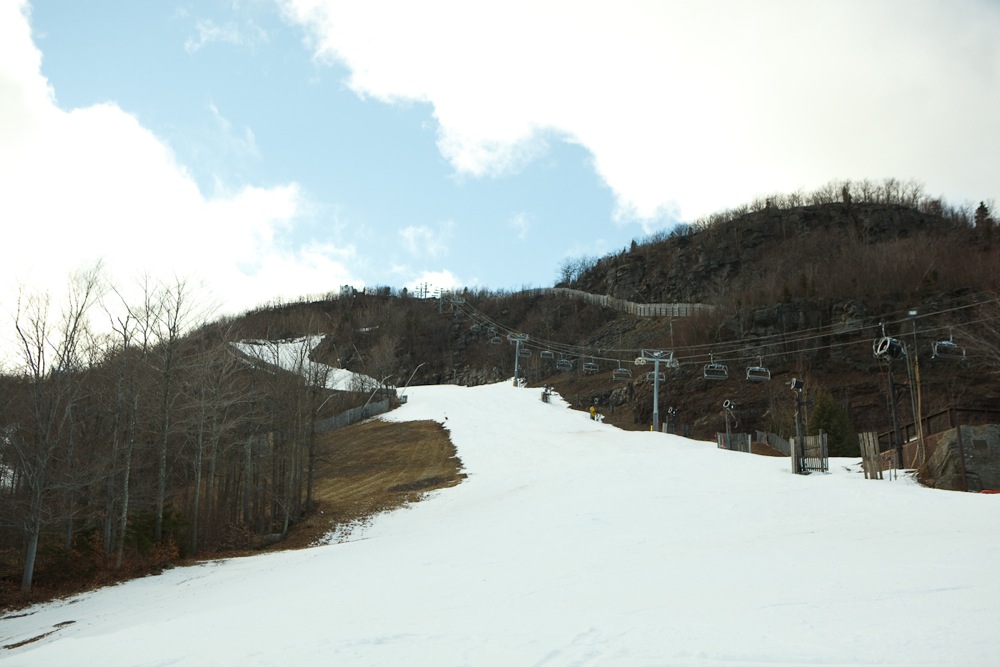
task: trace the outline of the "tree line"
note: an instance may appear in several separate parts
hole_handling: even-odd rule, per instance
[[[182,555],[195,555],[207,549],[244,547],[282,536],[311,507],[317,456],[315,422],[354,405],[369,387],[337,392],[327,389],[328,366],[310,362],[313,339],[301,339],[281,347],[263,344],[233,347],[241,335],[237,320],[224,318],[205,325],[194,290],[181,279],[167,284],[146,280],[134,304],[102,285],[100,266],[75,275],[58,315],[45,295],[21,294],[14,322],[18,353],[14,371],[0,375],[0,545],[0,565],[9,586],[19,566],[21,593],[30,593],[39,568],[50,568],[53,573],[86,570],[113,578],[150,569]],[[300,331],[317,330],[314,322],[300,322]],[[98,317],[109,323],[99,333],[93,323]]]

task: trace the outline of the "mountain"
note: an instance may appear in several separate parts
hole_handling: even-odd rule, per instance
[[[107,581],[160,569],[182,557],[202,557],[286,539],[294,527],[315,519],[321,503],[315,486],[326,457],[323,431],[393,407],[417,385],[490,385],[519,375],[531,387],[552,386],[573,409],[598,411],[606,423],[628,430],[649,431],[655,413],[670,430],[706,441],[727,430],[787,439],[796,433],[799,394],[790,389],[791,380],[802,381],[802,424],[805,434],[828,433],[831,455],[858,456],[858,432],[876,432],[884,451],[911,439],[918,411],[930,434],[958,423],[999,422],[1000,371],[998,247],[988,209],[950,209],[933,200],[848,195],[811,202],[779,197],[635,243],[618,253],[570,264],[558,286],[509,292],[463,290],[428,300],[389,288],[340,289],[321,299],[273,305],[192,328],[184,283],[156,288],[107,338],[39,339],[39,351],[60,343],[59,365],[0,379],[0,591],[6,600],[30,598],[36,556],[45,591],[62,591],[64,582]],[[443,463],[442,472],[394,483],[411,490],[455,483],[458,475]],[[634,363],[652,349],[670,359],[659,384],[648,381],[651,365]],[[876,358],[879,347],[897,352]]]
[[[465,290],[431,302],[393,295],[388,289],[288,308],[316,312],[319,320],[334,323],[316,357],[374,375],[393,375],[394,382],[479,384],[513,377],[515,359],[508,335],[523,334],[530,354],[517,365],[531,385],[552,384],[578,408],[595,402],[611,422],[624,428],[647,429],[652,419],[652,390],[645,378],[647,370],[632,364],[645,348],[672,350],[680,366],[667,372],[659,394],[661,414],[674,407],[678,429],[704,439],[725,428],[724,401],[732,401],[741,429],[794,435],[793,400],[787,385],[793,377],[806,380],[807,410],[818,397],[832,404],[850,434],[836,443],[839,454],[855,453],[854,431],[892,429],[887,372],[893,370],[894,386],[905,391],[897,399],[898,422],[913,422],[909,374],[920,372],[922,415],[958,407],[978,409],[992,408],[999,393],[995,359],[996,292],[1000,284],[1000,247],[993,243],[991,223],[931,201],[912,206],[897,202],[842,201],[782,207],[766,202],[756,210],[742,210],[633,245],[627,250],[576,265],[557,288],[508,293]],[[600,302],[698,305],[691,316],[636,316]],[[918,369],[900,361],[888,366],[874,358],[873,344],[884,337],[903,341]],[[969,353],[964,361],[934,358],[935,343],[957,339]],[[709,362],[727,366],[730,382],[706,382],[703,369]],[[771,382],[745,382],[747,368],[767,368]],[[573,362],[573,372],[559,372],[560,356]],[[584,363],[597,363],[598,372],[583,373]],[[281,317],[277,310],[255,317]]]

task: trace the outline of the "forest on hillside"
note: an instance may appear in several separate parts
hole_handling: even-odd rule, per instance
[[[116,294],[102,285],[98,269],[78,274],[71,283],[65,311],[54,317],[43,297],[22,297],[14,327],[22,356],[21,372],[0,376],[0,566],[8,584],[18,575],[20,591],[30,592],[38,564],[49,578],[140,573],[178,558],[219,549],[251,546],[258,535],[281,535],[312,507],[312,476],[316,465],[315,423],[371,399],[371,382],[335,391],[327,390],[329,368],[309,361],[314,340],[304,337],[283,348],[295,358],[278,363],[271,345],[233,347],[233,341],[252,339],[277,340],[294,330],[305,333],[318,331],[308,314],[277,317],[250,332],[234,318],[199,323],[195,293],[183,282],[148,284],[140,304],[120,304],[109,332],[96,333],[89,318],[99,312],[101,298]]]

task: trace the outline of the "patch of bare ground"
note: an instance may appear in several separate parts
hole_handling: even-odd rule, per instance
[[[314,488],[314,511],[291,528],[285,539],[268,548],[274,550],[306,547],[315,543],[338,526],[364,521],[373,516],[421,499],[427,492],[456,485],[465,477],[460,460],[446,430],[438,422],[428,421],[398,423],[375,420],[320,435],[318,446],[320,453]]]

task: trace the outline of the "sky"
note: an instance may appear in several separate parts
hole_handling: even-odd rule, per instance
[[[0,646],[36,640],[0,653],[4,667],[64,665],[96,666],[333,664],[344,665],[726,665],[995,665],[1000,645],[1000,579],[995,575],[1000,546],[999,497],[922,488],[909,477],[865,481],[856,459],[831,459],[829,474],[793,475],[787,458],[764,457],[717,449],[714,444],[653,432],[626,432],[589,419],[557,398],[543,404],[536,389],[518,389],[507,383],[471,388],[444,386],[411,387],[407,404],[382,418],[399,421],[431,419],[446,425],[468,477],[461,483],[371,522],[336,532],[322,546],[170,569],[163,573],[0,617]]]
[[[204,290],[205,300],[232,314],[271,301],[367,286],[512,289],[553,285],[565,260],[620,251],[633,239],[777,192],[809,191],[837,179],[911,179],[958,205],[996,198],[1000,159],[1000,3],[995,0],[682,1],[626,2],[336,2],[332,0],[93,0],[0,0],[0,205],[5,257],[0,273],[0,311],[9,318],[21,293],[61,294],[72,271],[102,262],[109,283],[126,294],[147,277],[168,282],[179,277]]]

